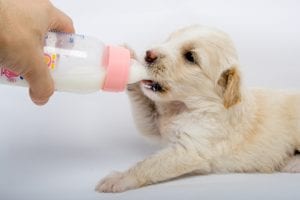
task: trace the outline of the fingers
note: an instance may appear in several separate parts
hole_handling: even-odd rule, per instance
[[[48,69],[45,63],[43,49],[44,41],[44,37],[49,30],[55,30],[61,32],[74,33],[74,27],[71,18],[58,9],[54,7],[49,0],[30,0],[26,1],[18,0],[10,0],[4,1],[0,0],[0,23],[3,27],[0,31],[1,54],[0,57],[1,64],[8,66],[9,69],[23,76],[29,84],[30,90],[30,94],[32,101],[38,105],[43,105],[48,101],[54,90],[54,84]]]
[[[73,22],[71,18],[61,11],[59,9],[55,8],[54,9],[53,14],[52,23],[50,23],[50,25],[49,30],[53,30],[61,32],[72,33],[76,32],[75,31],[73,24]]]
[[[33,57],[34,60],[31,62],[27,72],[23,74],[23,76],[28,83],[29,85],[29,90],[30,96],[33,102],[37,105],[43,105],[47,103],[49,99],[52,95],[54,91],[54,84],[48,69],[47,65],[45,64],[44,57],[42,52],[38,52]]]
[[[48,68],[44,60],[44,55],[42,49],[36,53],[32,59],[34,59],[30,65],[28,72],[23,75],[26,80],[29,84],[30,89],[29,90],[30,96],[33,102],[38,105],[43,105],[47,103],[49,99],[52,95],[54,91],[54,84]],[[57,8],[53,7],[53,11],[51,20],[48,29],[51,30],[60,31],[58,32],[74,33],[75,31],[72,20],[71,18]]]
[[[30,65],[30,70],[24,74],[24,77],[29,84],[30,89],[29,90],[30,96],[33,102],[38,105],[43,105],[47,103],[49,99],[52,95],[54,91],[54,84],[48,68],[44,60],[44,55],[41,49],[40,52],[36,53],[35,59]],[[71,18],[57,8],[53,7],[53,11],[51,21],[48,29],[51,30],[60,31],[58,32],[74,33],[75,31],[72,20]]]

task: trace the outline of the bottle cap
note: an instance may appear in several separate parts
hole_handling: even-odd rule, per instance
[[[119,92],[124,91],[128,81],[130,65],[130,51],[127,49],[123,47],[112,46],[108,46],[105,48],[103,60],[103,65],[106,69],[106,77],[103,86],[102,90],[107,91],[115,92]]]

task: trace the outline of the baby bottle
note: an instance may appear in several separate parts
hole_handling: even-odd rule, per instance
[[[135,60],[130,58],[130,52],[126,48],[115,46],[106,46],[101,42],[95,38],[83,36],[83,35],[49,32],[46,36],[44,49],[45,61],[47,64],[54,81],[56,91],[61,91],[79,93],[88,93],[101,90],[105,91],[118,92],[125,90],[127,84],[134,83],[146,78],[147,76],[146,69]],[[28,84],[23,77],[5,68],[5,66],[0,66],[0,83],[5,84],[23,86],[27,86]]]

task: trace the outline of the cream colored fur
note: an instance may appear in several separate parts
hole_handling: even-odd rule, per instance
[[[216,29],[200,26],[192,26],[180,30],[172,34],[168,40],[151,50],[158,54],[158,59],[152,64],[148,66],[149,75],[163,86],[164,92],[154,92],[144,87],[142,83],[128,86],[128,93],[132,104],[133,112],[137,126],[142,134],[166,143],[166,147],[154,155],[138,163],[123,173],[115,173],[105,178],[97,185],[96,190],[103,192],[119,192],[171,179],[188,174],[201,174],[239,172],[258,172],[269,173],[278,171],[293,172],[300,172],[299,158],[294,157],[295,150],[300,149],[300,93],[277,91],[265,89],[249,89],[243,83],[243,79],[239,69],[239,60],[233,44],[228,35]],[[189,62],[185,57],[186,52],[191,52],[196,62]]]

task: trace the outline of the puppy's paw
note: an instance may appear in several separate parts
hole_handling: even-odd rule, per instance
[[[140,83],[134,83],[132,84],[128,84],[127,87],[128,94],[131,95],[133,93],[137,93],[142,94],[142,89],[141,91]]]
[[[130,52],[130,57],[133,59],[137,59],[137,56],[135,52],[128,44],[125,43],[122,45],[121,46],[129,50]]]
[[[112,193],[121,192],[139,187],[139,185],[137,179],[128,173],[114,172],[107,176],[98,183],[95,189],[95,190],[99,192]]]
[[[281,171],[283,172],[290,173],[300,173],[300,156],[296,155],[298,156],[295,156],[286,164]]]

